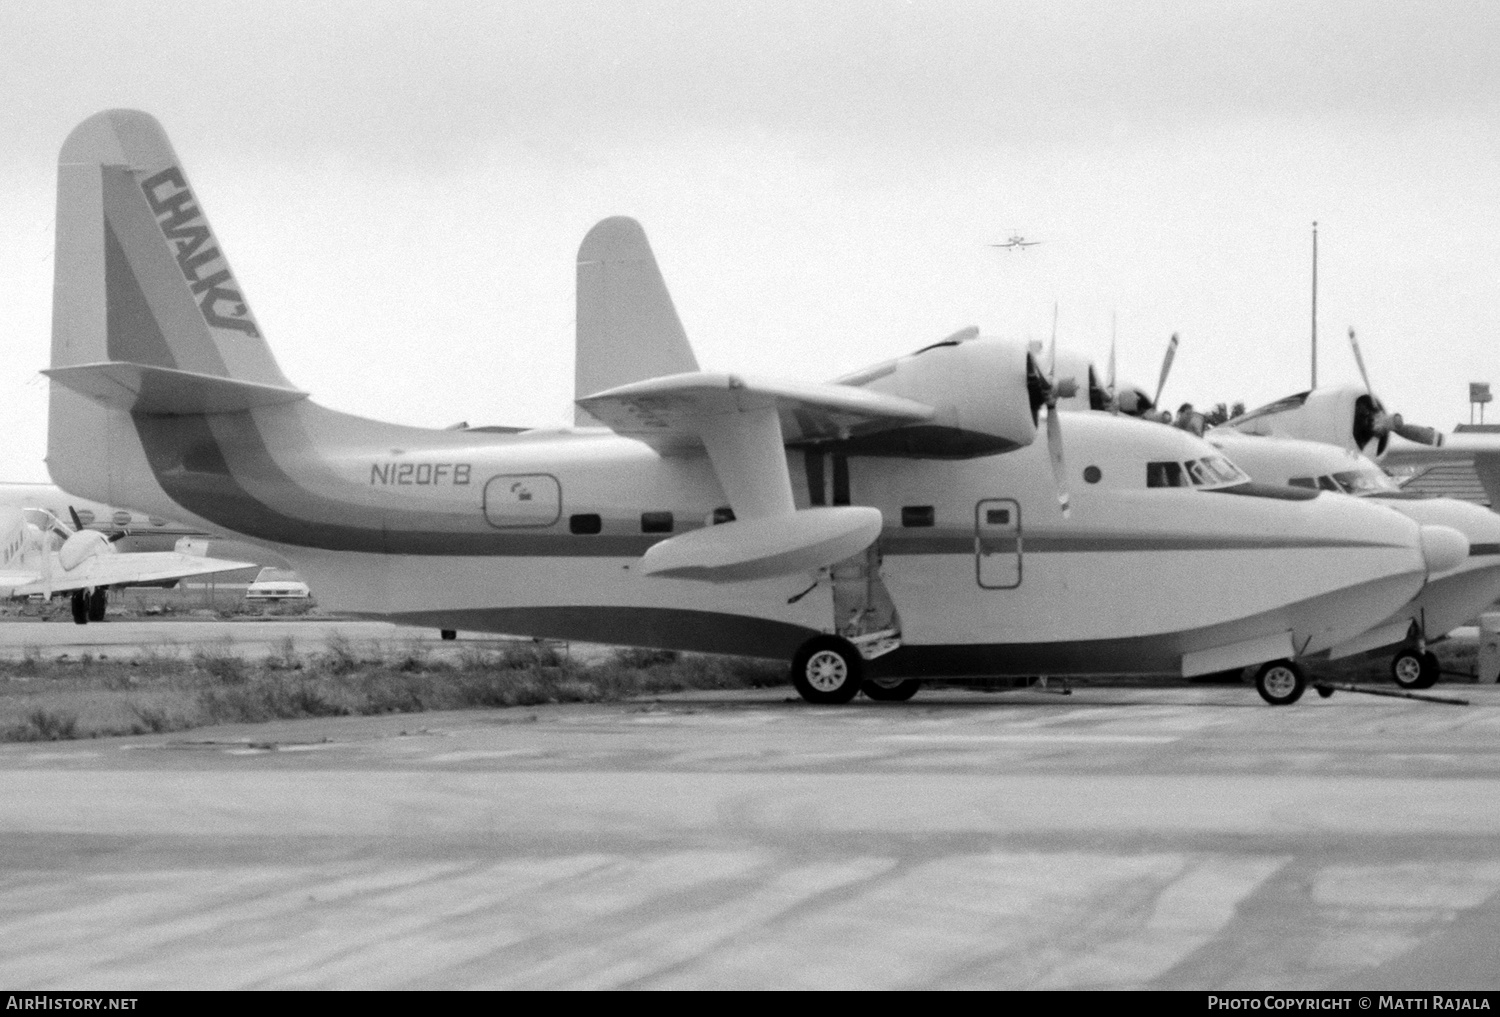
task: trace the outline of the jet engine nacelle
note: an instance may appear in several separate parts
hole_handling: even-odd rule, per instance
[[[1031,444],[1037,433],[1038,411],[1046,396],[1047,383],[1023,342],[1006,340],[954,338],[844,378],[839,382],[921,402],[937,410],[931,421],[853,438],[842,444],[852,454],[901,456],[919,458],[963,458],[1007,452]]]
[[[114,549],[106,535],[97,531],[89,530],[80,530],[69,535],[58,552],[60,565],[66,570],[72,570],[89,557],[100,554],[111,553]]]

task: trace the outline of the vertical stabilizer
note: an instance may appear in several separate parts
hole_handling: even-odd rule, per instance
[[[665,375],[699,371],[698,365],[642,228],[633,218],[613,217],[596,224],[585,237],[577,254],[575,400],[612,388]],[[582,425],[598,423],[585,409],[575,408],[575,422]]]
[[[107,110],[84,120],[66,139],[59,157],[51,366],[56,369],[103,363],[126,363],[277,387],[287,386],[183,168],[157,120],[134,110]],[[127,418],[53,381],[50,397],[48,466],[55,481],[69,492],[110,500],[103,481],[110,473],[112,445],[118,455],[129,429]]]

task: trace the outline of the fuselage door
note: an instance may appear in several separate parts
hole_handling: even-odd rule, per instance
[[[975,546],[977,582],[982,589],[1013,589],[1020,585],[1022,577],[1022,534],[1020,506],[1014,499],[983,499],[975,505]]]

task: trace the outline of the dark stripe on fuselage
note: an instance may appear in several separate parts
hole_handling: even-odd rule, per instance
[[[223,528],[255,539],[296,546],[371,553],[489,557],[638,557],[666,535],[621,533],[576,536],[566,531],[566,521],[538,530],[496,530],[485,524],[479,502],[462,510],[432,506],[401,508],[322,496],[284,471],[270,454],[263,433],[250,412],[189,417],[134,416],[135,426],[158,484],[180,507]],[[1211,551],[1256,549],[1369,547],[1383,545],[1361,540],[1295,539],[1276,536],[1186,536],[1179,534],[1039,534],[1025,534],[1021,543],[1025,554],[1112,552]],[[881,546],[884,555],[973,555],[976,547],[972,531],[937,529],[917,535],[901,530],[887,531]],[[308,405],[260,411],[281,414],[283,422],[300,420],[299,413],[332,412]],[[985,541],[991,553],[1015,552],[1014,537]],[[312,439],[297,425],[285,437],[311,447]],[[639,520],[620,520],[620,525],[637,525]],[[350,483],[351,493],[368,496]]]
[[[1490,556],[1500,555],[1500,543],[1470,543],[1469,557]]]

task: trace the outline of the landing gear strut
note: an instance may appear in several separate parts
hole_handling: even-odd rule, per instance
[[[1435,654],[1430,651],[1420,652],[1414,648],[1406,648],[1397,653],[1391,663],[1392,678],[1399,687],[1409,690],[1426,689],[1432,687],[1438,680],[1440,673],[1440,666]]]
[[[100,622],[105,620],[108,596],[108,590],[105,586],[95,589],[88,601],[87,617],[89,621]]]

